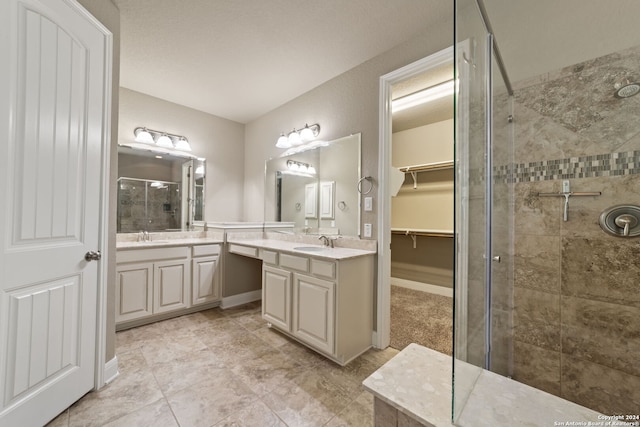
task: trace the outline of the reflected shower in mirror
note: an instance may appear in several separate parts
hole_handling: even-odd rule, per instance
[[[308,234],[338,234],[348,236],[359,236],[360,220],[359,194],[357,190],[357,183],[360,178],[361,146],[360,133],[328,142],[316,142],[304,148],[297,147],[284,153],[281,157],[271,159],[266,162],[265,192],[265,221],[292,222],[296,232]]]
[[[206,163],[205,159],[191,156],[178,156],[146,150],[135,149],[127,146],[118,146],[118,187],[117,232],[121,233],[145,231],[180,231],[193,229],[195,221],[203,221],[205,199],[204,194]]]

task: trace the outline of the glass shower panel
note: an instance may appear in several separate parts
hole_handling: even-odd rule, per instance
[[[491,204],[491,260],[490,264],[491,272],[490,297],[488,306],[490,321],[489,341],[490,345],[487,369],[505,376],[511,376],[513,372],[513,269],[514,251],[513,247],[514,223],[514,194],[513,189],[514,185],[511,171],[513,167],[513,128],[513,98],[500,70],[493,51],[492,62],[491,115],[492,119],[491,134]]]
[[[147,231],[169,231],[180,229],[180,184],[173,182],[156,181],[128,178],[119,178],[118,186],[117,233]]]
[[[454,295],[455,315],[454,319],[453,396],[453,420],[458,419],[477,377],[488,362],[487,327],[488,314],[487,309],[491,271],[487,266],[486,255],[489,251],[491,242],[488,228],[487,203],[491,200],[488,191],[490,180],[486,179],[488,153],[487,146],[489,128],[488,121],[490,111],[488,78],[491,69],[489,36],[475,0],[456,0],[455,5],[455,63],[458,88],[455,100],[456,194],[456,273]]]

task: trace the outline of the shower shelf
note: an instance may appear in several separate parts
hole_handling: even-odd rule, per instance
[[[564,221],[568,221],[568,217],[569,199],[572,196],[578,196],[576,197],[585,196],[599,196],[603,193],[599,192],[560,192],[556,193],[537,193],[537,197],[563,197],[566,199],[564,200],[563,219]]]

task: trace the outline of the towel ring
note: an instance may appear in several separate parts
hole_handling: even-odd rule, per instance
[[[357,187],[357,191],[361,194],[365,195],[370,193],[373,188],[373,180],[371,176],[363,176],[358,182]],[[366,191],[362,191],[362,182],[365,180],[370,182],[370,188]]]

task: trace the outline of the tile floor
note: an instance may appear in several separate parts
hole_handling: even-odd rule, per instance
[[[267,328],[261,317],[259,302],[227,310],[216,308],[116,333],[116,350],[120,373],[118,378],[98,392],[91,392],[50,423],[47,427],[120,427],[143,426],[163,427],[260,426],[373,426],[373,397],[360,385],[363,380],[397,353],[395,349],[370,350],[347,366],[341,367],[279,333]]]

